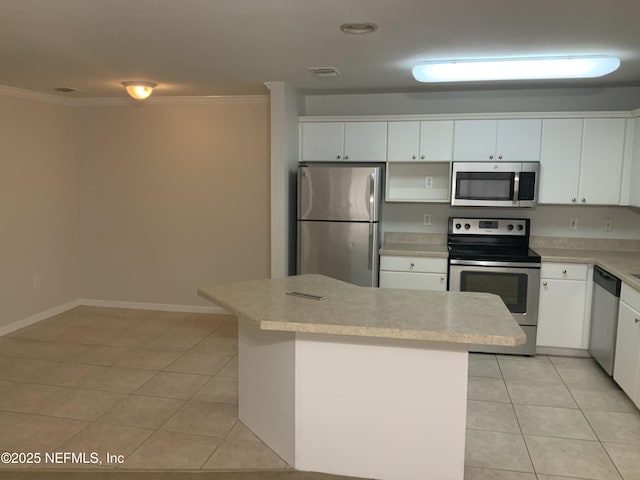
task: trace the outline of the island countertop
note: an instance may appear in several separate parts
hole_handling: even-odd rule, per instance
[[[284,331],[419,340],[423,341],[514,346],[525,343],[526,337],[498,295],[485,293],[425,291],[369,288],[357,286],[321,275],[302,275],[282,278],[241,282],[198,289],[199,295],[235,314],[253,321],[261,330]],[[289,294],[295,292],[321,297],[317,300]]]

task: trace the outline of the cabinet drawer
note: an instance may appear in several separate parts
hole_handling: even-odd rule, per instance
[[[380,258],[380,271],[391,271],[414,272],[447,273],[447,259],[441,258],[393,256],[382,255]]]
[[[640,291],[633,288],[622,282],[621,293],[621,300],[628,304],[631,307],[640,312]]]
[[[445,291],[447,286],[447,275],[443,273],[391,272],[385,271],[380,273],[380,288],[390,288],[407,289],[422,290]]]
[[[541,278],[556,279],[579,280],[587,280],[587,274],[588,266],[584,264],[560,263],[542,263],[540,276]]]

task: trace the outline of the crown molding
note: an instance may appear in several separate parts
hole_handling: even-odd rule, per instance
[[[0,85],[0,95],[14,98],[58,105],[65,105],[69,100],[56,95],[22,89],[14,87]]]
[[[153,106],[170,105],[191,105],[214,104],[269,104],[269,95],[263,95],[191,96],[160,96],[152,97],[144,101],[136,101],[124,96],[120,97],[100,97],[72,98],[0,85],[0,96],[4,96],[26,100],[71,107],[101,107],[128,106],[126,107],[145,105]]]
[[[230,95],[228,96],[160,96],[149,98],[143,101],[138,101],[125,97],[105,97],[83,98],[66,99],[64,105],[75,107],[106,107],[123,106],[132,107],[144,106],[189,105],[224,104],[269,104],[269,95]]]

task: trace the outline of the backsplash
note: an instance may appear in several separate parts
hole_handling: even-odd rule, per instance
[[[604,239],[640,240],[640,209],[623,207],[556,205],[540,205],[534,208],[507,209],[479,208],[466,208],[452,207],[448,204],[420,203],[393,203],[385,202],[383,205],[381,226],[382,232],[406,232],[440,234],[447,234],[448,218],[454,216],[513,218],[531,218],[531,236]],[[577,219],[577,230],[569,229],[569,221],[573,218]],[[605,219],[611,219],[612,231],[604,231]],[[424,226],[424,214],[431,215],[431,225]]]
[[[442,245],[446,244],[447,239],[447,235],[443,233],[429,233],[407,232],[385,232],[384,237],[384,243],[394,243],[427,244]]]

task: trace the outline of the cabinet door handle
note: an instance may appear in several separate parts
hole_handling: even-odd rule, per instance
[[[585,203],[586,201],[585,197],[584,199],[583,197],[581,200],[582,203]]]
[[[491,153],[489,156],[489,159],[493,159],[494,157],[493,153],[492,155]]]
[[[347,160],[350,158],[348,157],[350,156],[346,155],[343,157]]]
[[[417,158],[416,154],[415,156],[414,154],[412,157],[413,160],[416,160]]]
[[[443,281],[445,280],[445,277],[440,277],[440,280]],[[638,320],[637,318],[636,320]]]
[[[498,157],[498,159],[503,159],[503,155],[501,153]]]
[[[546,288],[548,284],[545,280],[543,283],[544,288],[545,286]]]
[[[567,274],[567,270],[565,269],[563,269],[562,272],[562,274],[566,275]]]
[[[415,265],[412,261],[412,263],[410,263],[410,269],[412,269],[416,266]]]
[[[336,159],[340,160],[341,159],[341,155],[337,155],[336,158]]]
[[[637,323],[635,324],[640,323],[640,318],[635,318],[635,323]]]
[[[574,197],[570,200],[574,203],[578,200],[576,199],[578,198]]]
[[[421,157],[419,157],[423,160],[427,157],[425,155],[421,155]]]

